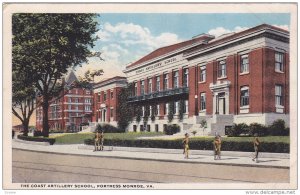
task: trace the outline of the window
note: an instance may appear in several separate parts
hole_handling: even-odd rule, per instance
[[[206,110],[206,93],[200,93],[200,110]]]
[[[178,71],[175,71],[173,74],[173,88],[178,88],[179,80],[179,75]]]
[[[75,98],[75,103],[78,103],[78,98]]]
[[[114,94],[112,90],[110,93],[110,98],[113,99],[113,94]]]
[[[68,105],[68,110],[72,110],[72,105]]]
[[[103,101],[106,101],[107,96],[106,98],[107,94],[105,92],[104,94]]]
[[[86,98],[85,101],[85,103],[91,103],[91,99],[90,98]]]
[[[280,105],[283,106],[283,96],[282,89],[282,85],[275,85],[275,104],[276,106]]]
[[[76,89],[75,92],[75,94],[78,94],[78,89]]]
[[[200,82],[205,82],[206,80],[206,66],[204,65],[205,66],[201,66],[200,69]]]
[[[283,53],[276,52],[275,55],[275,71],[283,72],[284,60],[283,62],[284,58]]]
[[[160,76],[157,76],[156,79],[156,91],[160,91]]]
[[[188,78],[189,72],[188,68],[187,68],[183,70],[183,87],[188,87]]]
[[[148,81],[148,93],[152,93],[152,78],[149,78]]]
[[[101,100],[101,96],[102,95],[98,94],[98,102],[102,101]]]
[[[219,60],[218,67],[218,78],[221,78],[226,77],[226,64],[224,60],[220,61]]]
[[[112,119],[114,110],[112,107],[110,110],[110,116]]]
[[[91,110],[91,106],[85,105],[85,111],[90,111]]]
[[[179,102],[177,101],[175,102],[174,103],[174,109],[173,113],[176,114],[180,112],[178,112],[179,104],[178,106]]]
[[[240,73],[248,73],[249,71],[249,60],[248,55],[245,55],[241,56],[240,71]]]
[[[249,87],[247,86],[245,86],[241,88],[241,100],[240,105],[241,107],[246,106],[250,105],[249,104]]]
[[[167,72],[166,74],[164,74],[163,78],[164,76],[164,82],[163,80],[164,84],[163,82],[164,86],[164,90],[167,90],[168,88],[168,81],[169,77],[168,79],[169,76]]]
[[[160,109],[159,105],[160,104],[156,105],[155,114],[156,117],[159,113],[159,107]]]
[[[135,82],[134,85],[134,96],[137,96],[137,92],[138,90],[137,86],[137,82]]]
[[[164,110],[164,114],[167,115],[168,113],[169,108],[169,104],[167,103],[166,102]]]
[[[75,110],[78,110],[79,109],[77,104],[75,107]]]
[[[86,94],[89,95],[90,94],[90,90],[86,90]]]
[[[185,100],[184,103],[183,109],[183,113],[188,113],[188,100]]]
[[[71,103],[72,103],[72,98],[68,98],[68,102]]]
[[[142,79],[141,84],[141,90],[140,88],[141,92],[141,95],[144,95],[145,91],[144,79],[143,81]]]

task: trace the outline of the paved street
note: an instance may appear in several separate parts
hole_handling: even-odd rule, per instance
[[[22,183],[26,182],[69,183],[107,183],[150,183],[203,182],[209,182],[214,183],[218,182],[227,183],[237,183],[241,182],[260,183],[276,183],[289,182],[289,169],[283,168],[249,167],[212,164],[203,164],[191,163],[158,161],[114,158],[98,156],[67,155],[61,154],[55,154],[31,151],[27,151],[18,149],[13,149],[13,182]]]

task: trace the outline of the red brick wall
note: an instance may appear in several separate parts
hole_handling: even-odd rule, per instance
[[[195,82],[197,78],[195,78],[195,75],[196,67],[190,67],[189,70],[189,82],[188,80],[189,84],[189,105],[188,103],[189,110],[188,108],[189,113],[189,117],[191,117],[195,115],[195,94],[196,96],[195,91],[196,87]]]

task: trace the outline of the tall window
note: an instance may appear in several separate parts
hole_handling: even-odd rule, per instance
[[[137,92],[138,90],[137,86],[137,82],[135,82],[134,85],[134,96],[137,96]]]
[[[167,103],[163,105],[165,106],[164,109],[164,114],[167,115],[168,115],[169,110],[168,112],[169,108],[169,104]]]
[[[90,94],[90,90],[86,90],[86,94],[89,95]]]
[[[206,110],[206,93],[201,93],[200,96],[200,110]]]
[[[225,60],[221,60],[223,61],[219,61],[218,66],[218,78],[226,77],[226,65]]]
[[[169,75],[167,72],[165,75],[164,73],[164,82],[163,80],[164,84],[163,82],[164,86],[164,90],[167,90],[168,88],[168,83],[169,77],[168,79]]]
[[[185,100],[184,103],[183,111],[184,113],[188,113],[188,100]]]
[[[179,73],[180,72],[176,71],[174,72],[173,73],[173,88],[178,88],[179,78]]]
[[[275,85],[275,105],[279,105],[283,106],[283,96],[282,89],[282,85]]]
[[[112,94],[114,94],[112,90],[110,93],[110,97],[112,100],[114,95]]]
[[[206,80],[206,65],[202,66],[200,68],[200,82],[205,82]]]
[[[249,71],[249,60],[248,55],[245,55],[241,56],[240,71],[240,73],[248,73]]]
[[[179,113],[179,102],[177,101],[175,102],[174,103],[174,108],[173,112],[176,114]]]
[[[149,78],[148,81],[148,93],[152,93],[152,78]]]
[[[283,72],[284,68],[283,70],[284,62],[284,58],[283,53],[276,52],[275,55],[275,70],[278,71]]]
[[[91,106],[86,105],[85,107],[85,111],[90,111],[91,110]]]
[[[160,91],[160,76],[157,76],[156,79],[156,91]]]
[[[141,83],[141,90],[140,88],[141,92],[141,93],[139,94],[144,95],[145,91],[145,87],[144,80],[142,80]]]
[[[68,102],[71,103],[72,103],[72,98],[68,98]]]
[[[91,103],[91,99],[90,98],[86,98],[85,101],[85,103]]]
[[[68,110],[72,110],[72,105],[68,105]]]
[[[114,110],[112,107],[110,110],[110,116],[112,119]]]
[[[98,101],[99,103],[101,99],[101,95],[99,94],[98,94]]]
[[[249,104],[249,87],[247,86],[245,86],[241,88],[241,97],[240,95],[241,99],[241,103],[240,101],[241,107],[246,106],[250,105]]]
[[[103,101],[106,101],[107,97],[106,91],[104,94]]]
[[[155,112],[155,116],[157,116],[159,114],[159,110],[160,108],[158,103],[156,106]]]
[[[188,87],[188,78],[189,72],[188,68],[187,68],[183,70],[183,87]]]

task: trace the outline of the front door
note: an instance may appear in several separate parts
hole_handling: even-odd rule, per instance
[[[226,108],[225,97],[225,93],[220,93],[218,94],[218,98],[217,102],[218,100],[217,113],[220,115],[224,115],[226,113],[226,109],[224,108]]]

